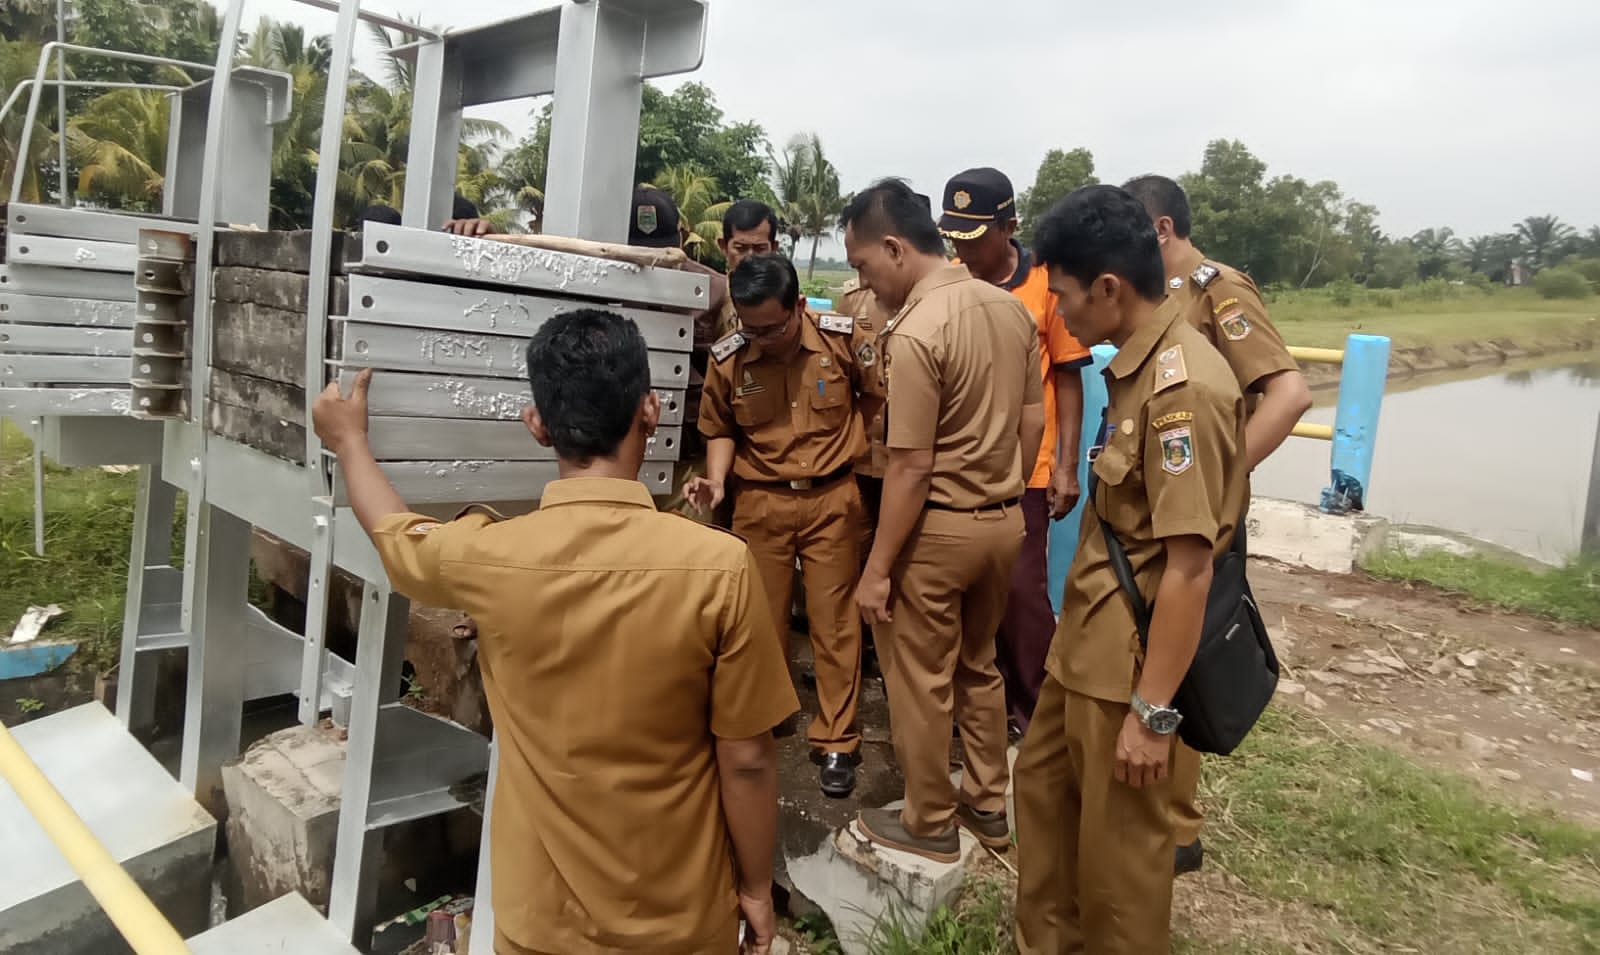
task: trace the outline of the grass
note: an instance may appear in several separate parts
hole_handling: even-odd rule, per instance
[[[1289,344],[1310,347],[1339,347],[1352,332],[1389,336],[1395,348],[1434,347],[1507,339],[1524,347],[1568,345],[1577,337],[1597,334],[1590,322],[1600,316],[1600,305],[1594,300],[1546,300],[1530,288],[1494,288],[1488,291],[1436,282],[1396,290],[1340,289],[1332,288],[1268,292],[1269,313]],[[856,273],[849,271],[817,270],[816,279],[826,282],[832,295]]]
[[[0,453],[0,629],[4,638],[30,605],[59,604],[66,613],[49,624],[45,636],[79,640],[81,663],[103,672],[116,661],[120,642],[136,481],[134,474],[113,474],[97,469],[66,469],[47,464],[45,479],[45,557],[34,555],[31,444],[23,433],[5,422]]]
[[[1410,555],[1388,550],[1368,559],[1363,569],[1377,577],[1394,580],[1421,582],[1487,605],[1593,628],[1600,628],[1600,565],[1582,561],[1546,571],[1485,556],[1462,556],[1439,551]]]
[[[1465,777],[1421,767],[1392,751],[1347,739],[1314,717],[1290,710],[1271,710],[1238,754],[1208,761],[1203,794],[1208,809],[1206,875],[1180,890],[1194,901],[1172,941],[1177,955],[1274,955],[1282,953],[1444,952],[1491,955],[1513,952],[1600,953],[1600,832],[1542,813],[1506,807]],[[953,909],[941,911],[921,932],[887,918],[868,946],[873,955],[989,955],[1012,951],[1011,887],[996,878],[976,878]],[[836,951],[813,930],[814,952]]]

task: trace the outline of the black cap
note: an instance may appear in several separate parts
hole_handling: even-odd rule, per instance
[[[674,201],[667,193],[657,188],[641,186],[634,191],[630,211],[628,245],[638,247],[661,248],[676,248],[682,246],[679,231],[680,216]]]
[[[982,167],[965,171],[952,178],[946,185],[941,216],[938,223],[941,233],[951,239],[974,239],[984,234],[991,224],[1017,218],[1015,196],[1011,181],[996,168]]]

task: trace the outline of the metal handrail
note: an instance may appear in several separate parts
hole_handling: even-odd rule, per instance
[[[359,19],[379,24],[383,26],[419,36],[429,40],[441,39],[443,35],[435,31],[393,17],[359,10],[358,15]],[[335,0],[297,0],[298,3],[331,12],[340,12],[342,6]]]
[[[47,79],[45,85],[72,88],[121,89],[148,89],[172,92],[181,91],[186,88],[177,85],[115,81],[61,80]],[[23,91],[31,89],[35,83],[35,79],[29,78],[19,82],[0,108],[0,123],[8,116]]]
[[[23,749],[7,728],[0,724],[0,774],[15,791],[20,801],[74,870],[87,889],[137,955],[187,955],[190,951],[182,937],[122,866],[114,858]]]

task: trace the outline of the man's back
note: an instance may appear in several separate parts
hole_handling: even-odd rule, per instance
[[[1037,325],[1027,309],[1013,294],[971,277],[964,266],[948,266],[918,284],[900,315],[890,324],[890,408],[887,423],[889,447],[919,446],[898,441],[896,435],[933,426],[935,459],[929,501],[958,508],[976,507],[1021,495],[1027,476],[1022,467],[1019,428],[1023,406],[1041,401],[1040,363]]]
[[[732,945],[738,905],[715,761],[715,740],[757,737],[794,711],[793,695],[747,548],[734,536],[656,511],[643,486],[631,481],[579,479],[550,484],[539,512],[503,522],[461,521],[425,532],[434,551],[422,561],[436,568],[446,597],[477,619],[485,684],[502,749],[493,820],[496,922],[511,940],[539,951],[588,952],[634,949],[693,952]],[[413,525],[388,532],[401,539],[416,533]]]

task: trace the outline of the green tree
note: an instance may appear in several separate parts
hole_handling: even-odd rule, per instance
[[[133,89],[115,89],[93,99],[81,114],[71,117],[68,129],[69,158],[78,170],[77,195],[94,200],[99,205],[141,212],[160,211],[169,131],[169,99],[160,91]]]
[[[842,193],[839,172],[826,157],[819,137],[812,133],[793,138],[780,157],[774,157],[771,191],[775,194],[778,216],[784,221],[791,237],[791,256],[801,239],[812,239],[807,275],[808,281],[814,276],[817,250],[821,237],[835,234],[839,217],[850,198]]]
[[[18,156],[27,113],[21,108],[15,108],[0,123],[0,197],[8,197],[19,163],[23,168],[22,199],[28,202],[46,202],[54,200],[54,177],[47,174],[56,167],[55,137],[43,110],[34,125],[26,156]],[[30,42],[0,40],[0,100],[8,97],[20,82],[33,77],[37,65],[40,47]],[[53,106],[53,96],[47,99]]]
[[[765,184],[767,169],[764,157],[767,141],[763,128],[754,122],[727,124],[711,90],[702,83],[688,83],[669,94],[648,83],[643,90],[635,179],[641,182],[653,181],[665,169],[695,165],[716,183],[715,196],[718,200],[750,198],[769,198]]]
[[[203,64],[214,64],[221,24],[217,8],[204,0],[71,0],[75,16],[69,30],[72,43],[104,49],[135,52]],[[71,72],[79,79],[149,82],[169,82],[174,75],[168,67],[82,55],[71,58]]]
[[[7,40],[39,45],[56,39],[56,0],[6,0],[5,4],[0,4],[0,36]]]
[[[1368,284],[1375,287],[1395,289],[1418,280],[1419,258],[1416,248],[1409,242],[1402,240],[1386,240],[1380,248],[1375,268]]]
[[[1265,163],[1254,156],[1241,141],[1217,140],[1207,144],[1200,171],[1182,177],[1180,181],[1189,196],[1195,241],[1207,254],[1236,267],[1250,271],[1262,282],[1274,281],[1257,271],[1257,255],[1262,252],[1261,227],[1265,193]]]
[[[1524,245],[1529,265],[1536,271],[1554,263],[1564,256],[1567,242],[1575,235],[1575,231],[1554,215],[1528,217],[1515,226],[1515,233]]]
[[[1019,218],[1018,238],[1024,245],[1032,242],[1034,224],[1058,201],[1074,190],[1083,186],[1097,183],[1094,159],[1090,149],[1079,147],[1068,151],[1053,149],[1047,152],[1038,169],[1032,186],[1022,192],[1016,199]]]
[[[693,164],[680,167],[669,167],[661,171],[650,184],[670,194],[678,208],[685,235],[683,246],[685,252],[697,260],[715,265],[725,264],[716,241],[721,238],[721,221],[731,203],[716,200],[717,186],[715,179]]]
[[[1422,229],[1409,240],[1417,252],[1418,276],[1424,280],[1437,277],[1444,277],[1462,258],[1463,246],[1449,227]]]

